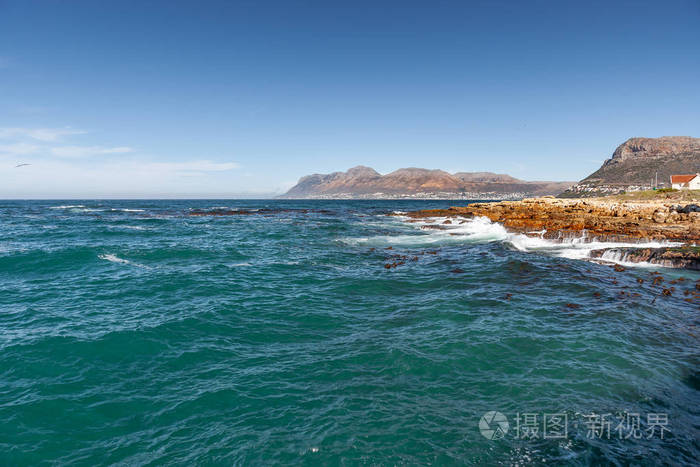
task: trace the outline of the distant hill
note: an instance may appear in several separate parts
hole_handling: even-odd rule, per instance
[[[595,196],[641,189],[650,189],[654,187],[658,173],[659,187],[670,187],[669,177],[673,174],[688,174],[700,172],[700,139],[686,136],[667,136],[658,138],[632,138],[627,140],[616,149],[611,158],[605,161],[600,169],[588,176],[562,195],[566,197],[583,196]]]
[[[440,170],[433,170],[418,168],[403,168],[385,175],[380,174],[370,167],[358,166],[343,172],[334,172],[330,174],[315,174],[304,177],[282,197],[289,198],[431,198],[490,198],[497,199],[554,194],[560,193],[572,185],[573,182],[525,181],[514,178],[508,175],[485,172],[460,172],[453,174]]]

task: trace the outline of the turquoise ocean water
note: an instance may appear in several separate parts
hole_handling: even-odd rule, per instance
[[[699,300],[691,295],[699,274],[645,267],[616,271],[609,266],[580,260],[580,244],[563,248],[507,235],[498,226],[484,222],[453,223],[444,231],[385,214],[465,203],[439,201],[0,201],[0,465],[464,465],[695,465],[700,457],[700,393]],[[674,294],[664,297],[653,272],[658,270]],[[507,421],[487,415],[485,437],[480,430],[480,418],[489,411],[501,412]],[[564,434],[554,415],[567,420]],[[256,210],[253,214],[231,215],[234,210]]]

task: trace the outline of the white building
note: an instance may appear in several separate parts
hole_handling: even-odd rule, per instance
[[[685,189],[700,190],[700,174],[691,174],[687,175],[671,175],[671,187],[674,189]]]

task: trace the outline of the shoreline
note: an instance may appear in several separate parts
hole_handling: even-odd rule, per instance
[[[556,241],[577,240],[585,243],[597,241],[603,242],[640,244],[640,248],[632,247],[607,248],[597,252],[590,258],[623,257],[629,262],[646,262],[666,267],[700,270],[700,206],[697,200],[673,199],[611,198],[563,199],[549,197],[523,199],[519,201],[480,202],[461,207],[415,211],[402,214],[414,222],[426,218],[448,218],[445,223],[453,223],[451,219],[484,217],[503,226],[509,232]],[[650,242],[668,242],[678,245],[651,248],[642,244]]]

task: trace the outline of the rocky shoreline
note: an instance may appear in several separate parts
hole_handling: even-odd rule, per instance
[[[613,248],[593,250],[590,254],[590,258],[599,258],[603,260],[620,261],[635,263],[649,263],[671,268],[679,268],[695,270],[700,270],[700,247],[684,246],[676,248],[674,247],[652,248]]]
[[[573,238],[590,241],[636,243],[657,242],[673,242],[679,246],[659,248],[620,248],[597,250],[591,253],[591,257],[610,261],[646,262],[662,266],[700,270],[700,206],[697,201],[676,203],[671,200],[618,200],[607,198],[581,199],[559,199],[544,197],[512,201],[479,203],[445,209],[416,211],[402,214],[412,219],[443,217],[452,218],[486,217],[493,222],[499,223],[510,231],[557,241],[562,241]]]

